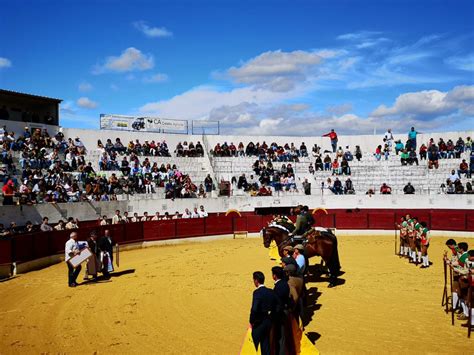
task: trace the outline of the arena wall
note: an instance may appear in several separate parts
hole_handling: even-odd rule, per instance
[[[50,223],[55,223],[60,219],[64,220],[68,217],[73,217],[82,221],[95,220],[104,215],[111,217],[117,209],[123,212],[128,211],[130,216],[136,211],[140,216],[146,211],[150,214],[154,214],[158,210],[162,216],[165,212],[173,214],[177,211],[183,213],[186,207],[190,209],[203,205],[208,212],[215,213],[221,213],[231,209],[247,212],[253,212],[255,208],[270,207],[291,207],[299,204],[306,205],[312,208],[341,209],[396,209],[400,208],[429,209],[474,209],[474,195],[374,195],[370,196],[364,195],[335,195],[331,194],[319,195],[294,195],[259,197],[240,196],[202,199],[155,199],[153,194],[141,195],[142,199],[126,201],[94,202],[87,202],[52,204],[43,204],[28,206],[3,206],[0,210],[0,222],[6,225],[13,221],[20,225],[24,224],[28,219],[34,223],[41,223],[43,216],[49,217]]]
[[[247,231],[251,233],[258,233],[272,219],[272,215],[259,215],[248,212],[239,216],[234,213],[228,216],[213,214],[206,218],[143,222],[101,226],[95,221],[83,222],[78,230],[79,240],[86,240],[92,230],[96,230],[101,235],[105,229],[109,230],[119,245],[136,244],[169,240],[183,240],[188,238],[205,237],[220,235],[231,235],[236,231]],[[474,232],[474,210],[444,209],[421,209],[415,210],[411,208],[399,209],[388,208],[378,209],[321,209],[315,212],[316,221],[317,225],[338,230],[357,230],[364,234],[371,230],[379,230],[394,231],[395,222],[407,213],[415,214],[421,220],[427,222],[429,228],[435,231]],[[14,265],[19,273],[61,261],[62,257],[53,257],[63,253],[65,243],[68,239],[70,231],[55,231],[46,233],[41,232],[14,236],[0,240],[0,276],[10,276]]]

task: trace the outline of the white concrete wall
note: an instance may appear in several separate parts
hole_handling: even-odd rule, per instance
[[[50,204],[31,206],[4,206],[0,208],[0,222],[5,224],[15,221],[22,226],[28,219],[35,223],[40,223],[43,216],[49,216],[51,224],[71,216],[83,221],[96,219],[102,215],[113,216],[115,210],[128,211],[131,216],[135,211],[141,215],[146,211],[151,215],[158,211],[162,214],[166,212],[172,214],[178,211],[182,213],[187,208],[191,209],[202,204],[208,212],[225,212],[230,209],[236,209],[240,211],[253,211],[258,207],[289,207],[301,204],[314,208],[320,207],[330,209],[380,208],[405,209],[474,209],[474,195],[431,195],[418,196],[402,195],[374,195],[370,197],[365,195],[361,196],[348,195],[296,196],[273,197],[229,197],[201,199],[178,199],[174,201],[161,199],[143,199],[131,201],[98,202],[86,203],[67,203],[54,205]]]

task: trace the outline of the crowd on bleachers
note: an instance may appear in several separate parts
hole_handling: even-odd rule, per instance
[[[246,177],[245,175],[233,176],[231,180],[235,183],[235,187],[252,194],[262,186],[271,188],[271,191],[297,191],[299,186],[298,182],[304,181],[299,176],[306,173],[300,170],[297,175],[290,163],[299,163],[302,158],[311,156],[316,160],[308,164],[307,173],[316,177],[318,171],[327,172],[336,178],[321,181],[322,191],[327,189],[336,194],[350,194],[355,193],[354,184],[350,178],[344,182],[338,177],[342,175],[348,176],[352,175],[351,162],[355,161],[370,160],[369,155],[364,156],[359,145],[352,151],[348,145],[344,148],[337,146],[338,140],[336,132],[332,131],[324,136],[330,137],[332,151],[324,150],[315,143],[310,153],[303,142],[298,150],[293,142],[282,145],[275,143],[268,145],[264,142],[250,143],[246,146],[241,142],[237,145],[225,143],[216,145],[211,154],[217,157],[252,157],[256,155],[257,159],[252,166],[255,176]],[[375,161],[388,160],[392,154],[400,157],[401,166],[420,165],[422,161],[426,161],[428,169],[439,169],[439,159],[460,159],[468,153],[472,153],[472,141],[469,136],[465,140],[460,136],[455,144],[450,138],[446,141],[441,137],[437,144],[432,137],[428,142],[421,144],[417,154],[417,137],[418,133],[413,126],[409,131],[405,144],[400,140],[395,140],[389,128],[383,137],[383,144],[378,145],[373,155]],[[439,193],[472,193],[472,184],[469,180],[463,184],[461,174],[470,180],[474,158],[471,154],[471,161],[462,160],[457,171],[458,179],[450,178],[439,187]],[[380,192],[380,194],[392,194],[392,188],[385,182],[379,189],[372,186],[365,194],[370,195]],[[412,184],[408,182],[401,191],[405,194],[414,194],[416,190]],[[274,162],[284,162],[280,169],[274,168]],[[433,191],[437,188],[435,184]]]
[[[183,143],[180,142],[177,144],[175,152],[177,157],[203,157],[204,155],[204,149],[202,145],[202,144],[198,141],[195,146],[193,142],[191,142],[183,141]]]
[[[129,141],[128,145],[125,147],[120,138],[116,138],[114,144],[111,139],[107,139],[105,146],[100,139],[97,143],[97,149],[102,152],[106,152],[111,159],[117,159],[117,154],[124,155],[130,155],[132,154],[142,156],[155,156],[170,157],[170,155],[166,141],[164,140],[160,142],[150,141],[145,141],[142,143],[137,139],[134,141]]]

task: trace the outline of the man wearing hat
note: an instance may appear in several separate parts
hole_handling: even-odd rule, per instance
[[[303,206],[299,205],[296,209],[295,212],[299,213],[297,217],[295,228],[294,232],[293,233],[294,236],[303,236],[307,231],[311,229],[312,224],[314,223],[314,219],[310,213],[309,212],[308,206]]]

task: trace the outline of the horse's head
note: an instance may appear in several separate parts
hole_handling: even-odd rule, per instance
[[[261,230],[261,234],[263,238],[263,243],[265,248],[269,248],[272,240],[272,235],[271,231],[270,234],[266,228],[264,228]]]

